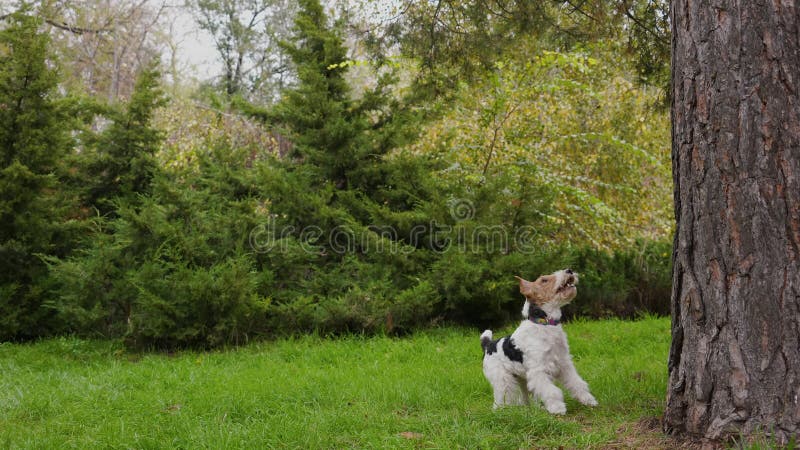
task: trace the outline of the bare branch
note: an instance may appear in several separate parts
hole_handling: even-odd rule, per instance
[[[112,28],[104,28],[96,29],[80,27],[51,19],[47,18],[41,18],[44,22],[54,27],[77,34],[93,34],[108,33],[114,30]],[[0,15],[0,20],[8,20],[13,14],[6,14],[1,16]]]

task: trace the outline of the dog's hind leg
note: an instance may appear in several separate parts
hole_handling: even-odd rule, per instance
[[[525,378],[519,377],[515,377],[519,390],[521,398],[520,401],[521,401],[520,405],[529,405],[529,394]]]
[[[518,378],[509,373],[506,373],[492,381],[494,393],[494,409],[503,406],[511,406],[524,405],[528,404],[528,398],[527,391],[520,384]]]
[[[517,377],[498,364],[488,364],[484,363],[484,374],[492,387],[494,396],[494,402],[493,407],[496,409],[503,406],[510,405],[523,405],[527,403],[527,393],[521,388]]]

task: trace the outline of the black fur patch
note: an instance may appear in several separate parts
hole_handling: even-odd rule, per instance
[[[481,344],[485,354],[491,355],[497,351],[497,344],[499,340],[495,340],[493,341],[487,338],[484,338],[481,340]]]
[[[529,314],[528,319],[534,321],[537,319],[547,319],[547,313],[537,306],[533,305],[531,305],[529,310]]]
[[[523,362],[523,353],[515,346],[510,336],[503,341],[502,348],[504,353],[510,360],[515,361],[521,363]]]

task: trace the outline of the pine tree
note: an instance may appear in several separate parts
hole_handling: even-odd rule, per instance
[[[357,191],[364,201],[370,200],[393,209],[407,210],[418,206],[421,197],[427,196],[419,179],[408,180],[408,161],[388,161],[384,155],[410,141],[417,134],[415,124],[418,119],[409,106],[390,96],[388,87],[396,80],[391,72],[377,76],[376,85],[355,100],[345,76],[349,65],[339,23],[331,24],[318,0],[304,0],[300,2],[292,39],[281,44],[294,63],[298,81],[297,86],[285,92],[282,101],[271,111],[257,115],[284,130],[293,144],[295,168],[314,178],[315,188],[329,183],[337,193],[333,197],[346,197],[345,191]],[[392,180],[415,183],[414,192],[390,192]],[[365,205],[351,205],[348,209],[361,210]],[[418,167],[411,170],[425,172],[426,167]],[[413,163],[425,166],[426,162],[419,160]],[[250,114],[254,112],[252,107],[246,108]]]
[[[84,209],[95,208],[100,217],[85,221],[92,224],[92,230],[86,230],[83,248],[68,258],[50,258],[51,282],[58,292],[49,305],[55,312],[61,328],[69,332],[84,333],[88,332],[120,335],[130,324],[131,306],[137,294],[128,279],[136,267],[140,266],[150,242],[135,241],[140,235],[125,234],[132,229],[125,216],[137,216],[146,205],[158,205],[158,199],[152,199],[156,177],[160,174],[155,155],[163,139],[163,133],[152,125],[154,110],[166,102],[160,83],[160,74],[155,61],[139,74],[130,100],[125,104],[98,108],[111,122],[101,133],[85,136],[85,152],[80,155],[81,177],[85,185],[81,194]]]
[[[0,32],[0,340],[36,336],[43,332],[42,318],[47,314],[41,306],[44,299],[43,281],[47,271],[40,255],[58,255],[65,249],[61,234],[63,227],[66,205],[59,200],[58,174],[65,157],[72,147],[68,113],[57,93],[58,74],[48,59],[48,36],[39,31],[40,21],[20,11],[6,18],[8,26]]]
[[[150,185],[157,168],[155,157],[163,138],[163,133],[152,125],[151,121],[156,108],[165,104],[166,99],[160,85],[160,73],[155,62],[139,74],[131,99],[122,109],[111,109],[108,114],[113,122],[98,138],[93,145],[96,152],[93,159],[87,164],[88,176],[94,180],[88,193],[87,202],[98,209],[102,215],[112,213],[115,207],[113,203],[115,199],[124,198],[132,200],[134,195],[150,193]]]
[[[269,193],[269,209],[277,230],[299,230],[284,241],[301,245],[289,245],[280,256],[270,252],[260,256],[263,266],[282,274],[282,289],[275,296],[274,315],[277,328],[311,329],[336,330],[373,330],[385,323],[391,328],[421,320],[413,311],[427,311],[438,298],[431,286],[413,276],[429,267],[430,253],[424,249],[412,253],[414,246],[428,242],[419,233],[419,224],[425,227],[428,217],[422,210],[435,191],[427,161],[422,158],[387,157],[388,153],[402,145],[414,134],[413,114],[387,93],[391,77],[378,77],[376,87],[360,96],[353,96],[346,77],[348,63],[339,23],[330,23],[318,0],[302,0],[299,5],[292,38],[283,45],[297,72],[297,86],[284,93],[283,99],[273,110],[259,112],[244,104],[246,111],[267,121],[290,138],[294,153],[263,172],[263,190]],[[324,296],[325,308],[318,308],[315,300]],[[319,239],[308,236],[302,229],[319,234]]]
[[[346,68],[342,64],[348,56],[340,34],[336,26],[329,26],[327,17],[319,0],[302,0],[295,22],[294,34],[290,42],[282,42],[282,47],[290,56],[297,70],[298,86],[288,91],[276,111],[277,120],[289,129],[296,155],[319,171],[320,176],[340,189],[348,187],[348,173],[359,164],[363,154],[360,138],[368,126],[364,116],[350,98],[350,89],[344,77]]]

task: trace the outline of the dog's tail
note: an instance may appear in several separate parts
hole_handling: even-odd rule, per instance
[[[493,334],[491,330],[485,330],[481,335],[480,340],[482,349],[485,354],[492,342]]]

